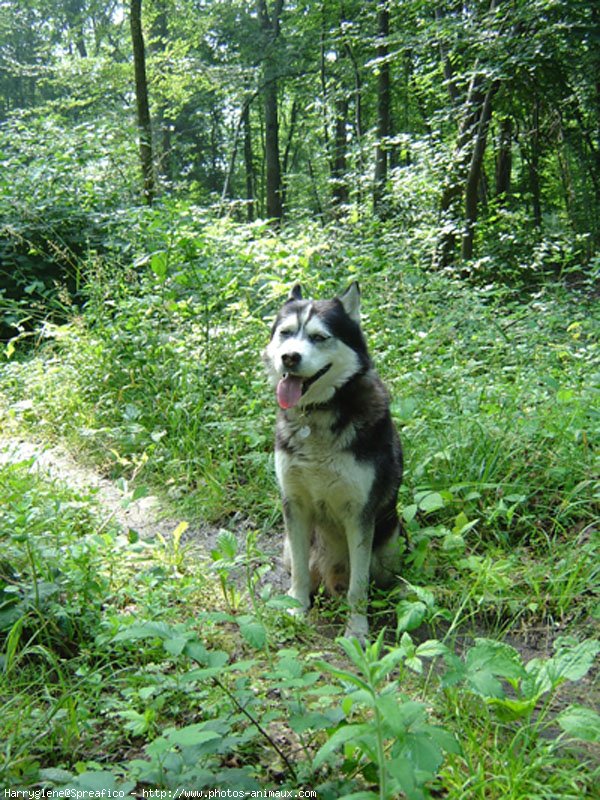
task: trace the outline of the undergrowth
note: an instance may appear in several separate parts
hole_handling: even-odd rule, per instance
[[[0,634],[3,638],[3,781],[8,785],[84,788],[145,787],[315,789],[320,798],[450,798],[584,798],[594,785],[591,748],[600,738],[597,716],[584,701],[597,645],[598,594],[597,465],[594,446],[598,431],[596,309],[588,295],[545,284],[526,296],[491,284],[479,288],[452,273],[423,273],[401,234],[389,229],[282,231],[196,218],[192,215],[132,236],[135,255],[125,266],[89,257],[86,302],[63,326],[49,323],[8,343],[0,375],[0,418],[6,431],[62,442],[138,492],[160,492],[180,521],[210,520],[224,528],[215,552],[202,560],[182,542],[183,522],[168,539],[142,542],[115,529],[91,500],[33,476],[29,464],[0,467]],[[389,388],[407,459],[400,509],[410,544],[399,588],[372,601],[373,629],[383,633],[364,650],[299,624],[284,612],[288,601],[268,586],[269,559],[258,546],[259,536],[281,529],[272,459],[274,407],[259,358],[275,311],[291,285],[300,280],[312,297],[329,296],[357,277],[362,285],[364,326],[377,367]],[[313,622],[338,619],[339,607],[319,597]],[[522,647],[538,631],[548,647]],[[578,690],[566,700],[565,683]],[[240,542],[240,519],[249,535]]]
[[[564,684],[585,680],[600,646],[596,640],[564,636],[556,641],[553,656],[526,660],[510,645],[484,637],[458,649],[449,629],[442,638],[412,638],[406,600],[387,604],[396,610],[396,628],[363,649],[353,640],[337,640],[342,649],[282,612],[289,602],[260,581],[268,560],[249,536],[247,550],[235,549],[224,533],[210,565],[187,551],[180,538],[185,525],[179,525],[172,540],[141,541],[106,526],[92,500],[40,479],[27,462],[0,467],[0,538],[11,561],[2,563],[0,631],[4,639],[0,693],[3,704],[4,761],[0,775],[5,786],[87,791],[110,789],[128,794],[150,788],[164,790],[226,788],[242,792],[312,790],[318,798],[429,798],[443,788],[448,797],[514,798],[531,797],[584,797],[594,784],[589,752],[581,748],[600,739],[600,719],[592,709],[578,703],[552,707]],[[444,616],[431,590],[413,585],[411,591],[429,612]],[[253,564],[244,584],[231,585],[233,568]],[[213,573],[221,575],[221,597]]]

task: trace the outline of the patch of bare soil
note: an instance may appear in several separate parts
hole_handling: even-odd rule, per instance
[[[97,500],[104,523],[114,520],[124,531],[134,530],[142,539],[151,540],[160,535],[167,540],[182,520],[170,517],[157,496],[148,496],[133,500],[125,495],[115,483],[92,468],[83,465],[60,446],[50,446],[21,438],[0,436],[0,464],[32,461],[31,470],[59,482],[81,494],[91,494]],[[182,538],[182,544],[187,545],[199,555],[208,557],[217,544],[221,528],[206,524],[190,525]],[[276,592],[285,591],[289,579],[279,553],[279,545],[270,537],[262,537],[258,544],[267,557],[271,568],[265,580],[272,584]],[[249,523],[241,518],[233,524],[240,537],[240,550],[242,553]]]

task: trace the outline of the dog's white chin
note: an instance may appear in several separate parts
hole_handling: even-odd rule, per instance
[[[313,405],[319,405],[329,402],[334,396],[336,389],[332,386],[327,386],[319,387],[319,380],[302,395],[298,404],[298,407],[303,407]]]
[[[357,355],[347,347],[346,357],[343,361],[332,364],[331,369],[321,378],[316,381],[302,396],[299,405],[315,405],[324,404],[330,401],[338,390],[344,386],[347,382],[359,372],[360,368],[360,361]]]

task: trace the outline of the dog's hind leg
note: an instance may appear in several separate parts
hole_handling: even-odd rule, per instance
[[[367,615],[370,568],[374,530],[372,525],[357,524],[346,525],[346,534],[348,545],[350,568],[350,577],[347,597],[349,606],[349,615],[345,632],[345,636],[349,638],[356,637],[363,646],[368,639],[368,622]]]
[[[397,582],[401,567],[401,555],[402,551],[401,546],[403,543],[400,537],[400,528],[398,526],[387,540],[381,545],[373,551],[371,562],[371,578],[379,588],[386,588]]]
[[[310,514],[297,503],[285,498],[283,505],[287,536],[284,548],[284,559],[289,561],[291,572],[291,585],[288,594],[302,605],[289,611],[294,615],[306,613],[310,605],[311,578],[309,562],[312,533],[312,520]]]

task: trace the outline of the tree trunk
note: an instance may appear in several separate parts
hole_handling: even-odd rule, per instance
[[[529,181],[532,200],[534,224],[536,228],[541,229],[542,225],[541,191],[539,175],[540,146],[539,139],[539,98],[535,96],[532,115],[532,127],[530,135]]]
[[[326,41],[328,34],[328,23],[326,17],[325,4],[323,4],[321,10],[321,25],[319,49],[320,49],[319,68],[319,74],[321,89],[322,122],[323,126],[323,139],[326,152],[329,153],[329,135],[328,112],[329,102],[328,98],[327,81],[325,52],[326,50]]]
[[[299,105],[296,97],[292,103],[287,139],[282,160],[282,187],[281,194],[283,207],[285,207],[287,195],[287,186],[285,180],[289,167],[292,144],[294,137],[298,115]]]
[[[479,72],[474,71],[468,90],[464,106],[463,116],[460,124],[452,163],[446,183],[442,192],[440,203],[440,214],[442,229],[434,256],[434,265],[437,269],[449,266],[454,259],[458,226],[458,218],[459,214],[458,205],[465,186],[465,179],[469,161],[469,145],[474,135],[481,111],[483,96],[482,89],[483,77]]]
[[[250,117],[250,103],[245,103],[243,111],[244,149],[245,183],[246,181],[246,204],[247,218],[248,222],[254,221],[254,187],[255,181]]]
[[[158,132],[157,152],[154,153],[158,176],[169,184],[173,177],[171,129],[171,121],[169,111],[169,104],[163,95],[159,100],[155,117],[155,128]],[[166,0],[161,0],[155,3],[156,15],[152,27],[153,51],[164,56],[169,38],[169,30]]]
[[[467,222],[476,213],[477,189],[483,156],[492,109],[491,102],[499,87],[499,82],[494,82],[485,92],[484,87],[484,75],[478,71],[476,62],[468,90],[454,153],[453,161],[440,203],[440,213],[442,229],[434,256],[434,267],[443,268],[450,265],[454,259],[457,235],[461,226],[460,220],[459,202],[464,194]],[[468,182],[475,180],[474,187],[468,187]],[[470,193],[467,201],[466,196],[468,189]]]
[[[155,188],[153,164],[151,122],[150,118],[145,60],[145,49],[142,28],[141,12],[142,0],[130,0],[130,22],[134,62],[137,117],[139,136],[139,148],[143,182],[143,196],[146,204],[151,205],[155,196]]]
[[[496,164],[495,183],[495,190],[496,198],[503,204],[510,194],[512,169],[512,121],[510,117],[505,117],[500,124],[500,130],[498,136],[498,147]]]
[[[465,228],[462,241],[462,259],[472,259],[473,251],[473,244],[474,228],[477,217],[479,187],[482,174],[482,165],[486,147],[488,130],[492,112],[492,99],[499,87],[499,83],[495,82],[486,93],[481,110],[465,187]]]
[[[460,93],[456,83],[454,72],[444,41],[440,39],[438,43],[439,54],[443,64],[443,71],[446,84],[451,100],[456,107],[460,102]],[[434,13],[436,22],[440,23],[445,16],[444,12],[441,8],[436,7]]]
[[[362,94],[363,88],[360,67],[351,45],[349,41],[345,41],[345,50],[352,64],[352,69],[354,81],[354,89],[353,93],[354,103],[354,119],[353,124],[355,140],[357,145],[356,150],[356,162],[354,166],[354,171],[356,178],[354,183],[353,190],[357,206],[360,206],[362,199],[362,192],[361,177],[365,172],[362,143],[363,127]]]
[[[374,211],[378,216],[383,216],[383,202],[388,173],[388,141],[391,129],[391,88],[390,67],[387,58],[389,50],[388,45],[388,40],[390,28],[390,16],[388,0],[380,0],[378,12],[378,35],[377,58],[381,60],[379,64],[378,86],[377,91],[377,140],[373,194],[373,205]]]
[[[338,209],[348,203],[349,197],[348,187],[346,177],[347,168],[346,155],[347,144],[346,137],[348,106],[348,100],[344,98],[336,100],[336,109],[335,128],[333,161],[331,174],[332,184],[332,199],[334,208]]]
[[[283,0],[275,0],[270,17],[268,13],[266,0],[257,0],[257,11],[265,41],[265,58],[263,67],[264,85],[265,147],[266,175],[266,209],[267,217],[271,219],[277,224],[281,221],[283,214],[281,168],[279,146],[278,96],[277,69],[275,54],[275,49],[280,30],[280,21],[283,5]]]
[[[316,213],[320,218],[324,217],[322,204],[320,200],[319,193],[318,182],[315,175],[312,160],[309,155],[308,162],[308,170],[311,181],[311,186],[312,186],[315,204]]]
[[[65,4],[65,10],[67,14],[67,24],[72,31],[74,36],[75,45],[81,58],[87,58],[88,54],[85,42],[84,27],[84,10],[82,0],[69,0]]]

